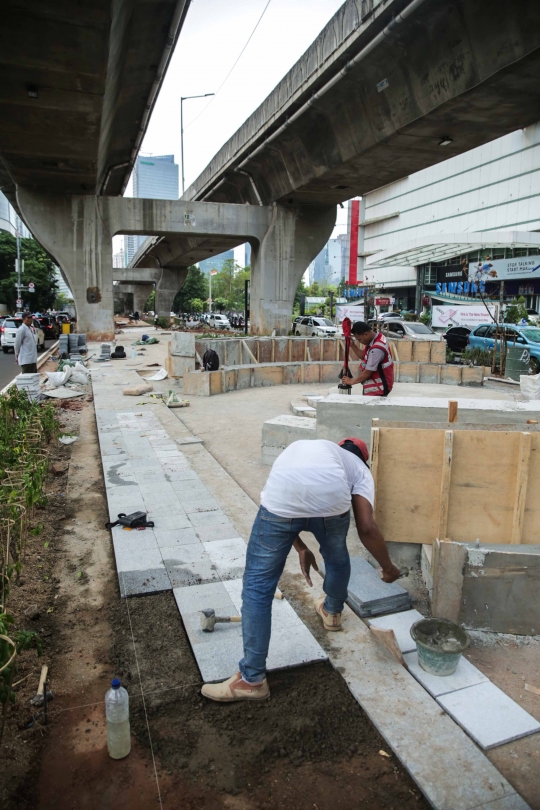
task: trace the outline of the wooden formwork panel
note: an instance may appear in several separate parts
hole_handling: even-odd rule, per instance
[[[392,427],[372,427],[372,469],[376,485],[375,518],[387,540],[431,544],[438,538],[450,537],[458,542],[507,543],[538,544],[540,537],[540,433],[480,428],[452,430],[450,425],[448,430]]]

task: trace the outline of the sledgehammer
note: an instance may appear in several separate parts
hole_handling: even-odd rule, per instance
[[[36,695],[30,701],[33,706],[40,706],[44,705],[45,700],[44,693],[48,671],[47,665],[43,665],[41,672],[39,683]],[[52,700],[54,695],[51,691],[47,690],[46,697],[48,701]]]
[[[205,632],[214,632],[215,625],[216,623],[241,622],[241,616],[220,617],[215,615],[215,610],[209,608],[201,611],[201,629]]]

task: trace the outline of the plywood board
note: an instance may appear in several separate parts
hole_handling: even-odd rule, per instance
[[[533,432],[531,436],[531,446],[529,458],[529,462],[527,488],[523,521],[522,537],[521,542],[524,544],[539,544],[540,538],[540,434]],[[531,427],[536,429],[536,425]]]
[[[508,543],[512,535],[514,508],[514,499],[521,434],[512,432],[456,431],[454,437],[448,517],[448,536],[459,542],[473,542],[477,539],[484,543]]]
[[[378,474],[375,518],[387,541],[432,543],[439,531],[439,514],[440,492],[444,447],[444,431],[395,430],[391,428],[380,429],[378,456]]]

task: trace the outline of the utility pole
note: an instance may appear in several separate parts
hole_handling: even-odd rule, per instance
[[[17,301],[16,308],[22,307],[21,291],[23,288],[21,281],[21,270],[24,270],[24,262],[21,268],[20,245],[20,230],[21,222],[19,217],[17,215],[16,224],[16,244],[17,254],[16,263],[17,281],[16,285],[17,291]]]
[[[208,97],[216,95],[213,93],[206,93],[208,94],[197,95],[186,97],[181,97],[180,102],[180,113],[181,135],[181,171],[182,191],[183,195],[185,190],[184,163],[184,142],[183,137],[184,133],[183,118],[183,102],[186,100]]]

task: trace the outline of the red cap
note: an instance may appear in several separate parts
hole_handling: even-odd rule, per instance
[[[356,437],[348,437],[339,442],[339,446],[343,446],[345,442],[349,441],[353,443],[361,452],[366,463],[369,459],[369,450],[367,444],[362,440]]]

